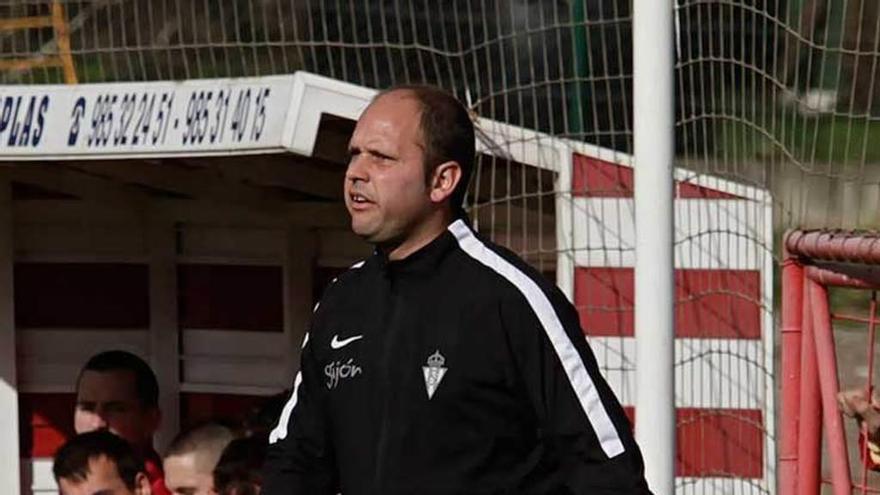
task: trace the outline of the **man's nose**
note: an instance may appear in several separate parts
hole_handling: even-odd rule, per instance
[[[364,157],[359,155],[351,158],[351,159],[346,170],[345,177],[346,181],[364,181],[368,179],[368,171]]]
[[[88,419],[92,430],[104,429],[108,427],[105,410],[102,408],[96,408],[95,411],[91,412]]]

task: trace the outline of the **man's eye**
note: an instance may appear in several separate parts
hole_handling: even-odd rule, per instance
[[[95,405],[90,403],[80,403],[76,405],[76,408],[82,411],[89,412],[94,412],[95,408]]]
[[[106,411],[110,413],[118,413],[125,412],[126,410],[126,406],[122,404],[111,404],[106,407]]]

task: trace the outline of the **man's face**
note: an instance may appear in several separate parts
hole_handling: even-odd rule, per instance
[[[80,379],[77,392],[77,401],[74,418],[74,426],[77,434],[83,433],[105,428],[124,439],[137,448],[145,448],[151,445],[152,437],[158,426],[159,414],[155,408],[145,409],[137,396],[134,372],[126,370],[117,370],[101,371],[85,370]]]
[[[85,480],[79,481],[62,478],[58,480],[60,495],[151,495],[150,485],[144,473],[137,473],[134,490],[129,489],[119,475],[116,464],[105,456],[89,459],[88,473]]]
[[[346,206],[351,216],[352,231],[372,244],[400,243],[411,237],[428,213],[431,203],[425,178],[423,141],[420,129],[420,108],[416,100],[407,91],[396,91],[381,96],[368,107],[358,121],[349,145],[351,157],[346,174],[344,189]]]
[[[200,462],[199,456],[194,452],[166,457],[163,462],[164,478],[166,487],[175,495],[215,495],[212,467],[206,462]]]

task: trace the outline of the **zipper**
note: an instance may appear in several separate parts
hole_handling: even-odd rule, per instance
[[[379,423],[379,432],[375,455],[374,494],[384,494],[385,469],[390,431],[390,411],[391,401],[394,396],[391,392],[391,376],[392,368],[391,357],[396,337],[394,322],[397,305],[395,296],[396,286],[393,275],[386,265],[382,275],[387,278],[383,281],[387,284],[387,303],[384,308],[379,328],[383,330],[384,335],[379,362],[381,371],[380,380],[377,385],[378,396],[381,406],[381,415]]]

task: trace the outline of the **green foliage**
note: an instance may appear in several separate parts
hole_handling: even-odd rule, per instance
[[[789,111],[774,118],[765,116],[757,119],[749,119],[754,123],[747,123],[745,119],[727,119],[715,121],[714,130],[714,155],[725,158],[755,161],[770,159],[788,159],[802,164],[837,164],[851,167],[865,164],[880,164],[880,118],[840,116],[805,116]]]

